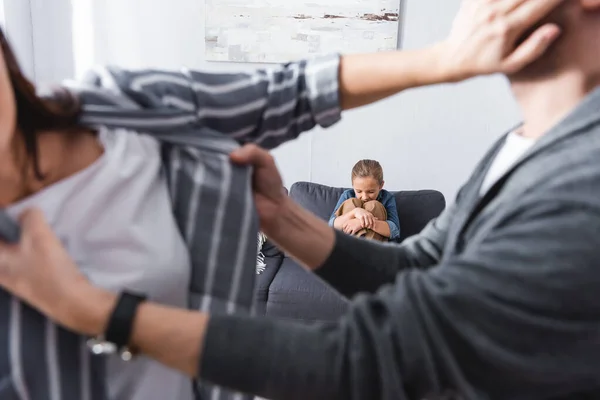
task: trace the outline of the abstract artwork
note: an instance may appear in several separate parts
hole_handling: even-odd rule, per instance
[[[205,26],[206,60],[213,61],[249,62],[273,63],[285,62],[332,52],[351,53],[380,51],[396,49],[398,44],[401,0],[206,0]]]

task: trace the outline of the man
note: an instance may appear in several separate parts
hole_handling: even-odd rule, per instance
[[[281,180],[272,159],[263,151],[249,145],[231,156],[237,162],[254,165],[255,202],[265,234],[344,294],[354,297],[350,312],[334,325],[298,326],[279,321],[191,313],[150,304],[141,305],[135,317],[131,344],[164,363],[225,386],[273,398],[394,399],[549,399],[600,398],[600,275],[596,261],[600,247],[600,90],[600,46],[589,39],[600,35],[600,0],[572,0],[564,2],[542,25],[549,32],[561,27],[563,33],[549,53],[526,69],[508,74],[526,122],[495,143],[457,196],[457,201],[419,235],[398,246],[363,241],[336,232],[282,194]],[[59,248],[48,229],[34,213],[24,220],[24,244],[16,248],[0,247],[0,284],[71,328],[92,335],[103,331],[116,296],[91,287],[78,276],[72,261]],[[504,6],[510,2],[474,0],[466,3]],[[61,299],[74,310],[67,312],[52,297]],[[535,3],[531,0],[513,1],[510,6]],[[86,297],[70,294],[85,291]],[[492,12],[487,23],[497,18]]]
[[[574,0],[565,2],[544,21],[558,24],[564,31],[550,51],[522,71],[507,75],[526,122],[499,140],[479,164],[458,195],[456,202],[419,235],[398,246],[385,246],[334,233],[286,199],[260,185],[275,170],[263,153],[249,148],[235,158],[257,164],[257,190],[271,201],[263,201],[263,226],[268,235],[342,293],[351,296],[366,291],[374,294],[356,296],[349,314],[333,328],[321,328],[321,342],[316,344],[312,330],[268,337],[264,340],[279,340],[278,355],[263,352],[263,356],[273,361],[302,350],[305,358],[320,357],[325,361],[313,375],[320,377],[324,370],[332,371],[328,378],[352,386],[341,398],[404,398],[393,393],[404,393],[408,399],[437,398],[549,399],[600,398],[600,273],[597,260],[600,255],[600,41],[590,39],[600,37],[600,0]],[[289,363],[274,362],[279,368],[277,377],[293,374],[296,358]],[[212,319],[222,336],[236,325]],[[269,329],[255,329],[252,334],[269,335]],[[267,202],[271,207],[271,215],[266,214]]]

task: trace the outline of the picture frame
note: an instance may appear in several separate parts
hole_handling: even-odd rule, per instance
[[[353,3],[341,0],[206,0],[205,24],[205,57],[207,61],[260,63],[281,63],[336,52],[346,54],[394,50],[402,46],[405,5],[405,0],[361,0]]]

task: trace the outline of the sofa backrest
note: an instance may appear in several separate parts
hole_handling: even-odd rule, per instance
[[[446,203],[443,193],[433,190],[420,190],[418,191],[390,191],[395,197],[399,216],[401,236],[400,241],[421,231],[427,223],[439,215],[445,209]],[[324,220],[329,220],[337,201],[346,188],[334,187],[308,182],[296,182],[290,188],[289,195],[298,203]]]

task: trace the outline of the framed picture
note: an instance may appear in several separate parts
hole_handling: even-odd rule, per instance
[[[403,0],[210,0],[206,0],[205,50],[206,60],[213,61],[276,63],[285,62],[332,52],[351,53],[383,51],[397,49],[401,40],[403,8]]]

